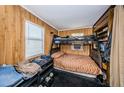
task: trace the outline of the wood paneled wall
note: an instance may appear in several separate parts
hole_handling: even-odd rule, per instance
[[[62,45],[61,50],[67,53],[81,55],[89,55],[90,49],[90,47],[88,46],[83,46],[83,50],[78,51],[72,50],[70,45]],[[64,31],[60,31],[57,33],[61,36],[69,36],[73,33],[83,33],[85,35],[91,35],[92,33],[92,28],[82,28],[82,29],[68,30]]]
[[[50,32],[54,32],[52,33],[57,34],[57,30],[56,30],[41,20],[39,19],[35,16],[20,6],[13,6],[15,5],[8,6],[10,5],[4,6],[0,5],[0,64],[14,64],[21,61],[25,60],[25,20],[28,20],[35,23],[39,25],[45,29],[45,54],[48,54],[49,52],[51,42],[52,34],[51,36]]]

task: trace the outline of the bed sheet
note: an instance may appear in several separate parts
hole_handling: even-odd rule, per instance
[[[20,83],[20,81],[23,82],[23,76],[17,72],[13,66],[9,65],[5,66],[1,66],[0,69],[0,87],[11,87],[17,85],[17,83]]]
[[[101,70],[93,60],[88,56],[82,56],[70,54],[63,54],[65,55],[58,57],[60,58],[55,58],[54,61],[54,66],[59,68],[71,71],[77,72],[90,74],[94,75],[98,75],[101,74]]]

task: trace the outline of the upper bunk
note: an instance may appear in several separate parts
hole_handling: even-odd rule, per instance
[[[91,44],[92,42],[96,40],[96,39],[95,35],[79,36],[70,36],[62,37],[55,35],[54,35],[53,39],[53,43],[56,44],[71,44],[75,43],[86,44]]]

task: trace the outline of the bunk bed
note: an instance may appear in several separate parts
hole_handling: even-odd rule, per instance
[[[68,37],[70,36],[64,37],[59,37],[61,36],[54,35],[53,40],[53,42],[51,48],[50,54],[52,57],[54,61],[54,67],[55,69],[64,71],[80,75],[88,77],[97,78],[98,76],[102,76],[101,63],[102,65],[101,57],[98,50],[92,50],[92,52],[91,52],[90,56],[81,55],[77,55],[64,53],[60,50],[62,49],[60,48],[62,44],[73,44],[75,42],[81,43],[85,45],[88,45],[94,43],[92,42],[96,42],[96,37],[93,35],[85,36],[73,37],[75,36]],[[56,47],[57,48],[52,48],[55,43]]]
[[[74,38],[74,36],[60,37],[56,35],[54,35],[54,40],[53,40],[55,44],[61,44],[59,43],[64,44],[71,44],[76,41],[77,43],[77,41],[81,43],[86,44],[90,43],[95,40],[95,39],[94,35],[86,36],[75,36]]]

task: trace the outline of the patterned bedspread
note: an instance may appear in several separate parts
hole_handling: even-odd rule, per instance
[[[63,55],[59,56],[61,57],[54,58],[54,66],[59,68],[71,71],[83,73],[95,75],[97,75],[101,73],[101,70],[100,69],[94,61],[88,56],[82,56],[69,54],[65,54]]]

